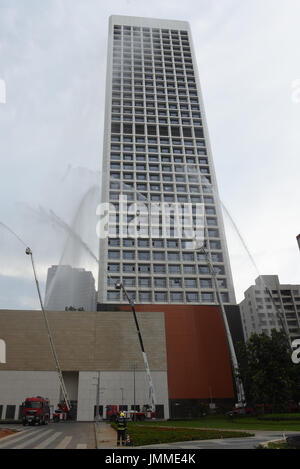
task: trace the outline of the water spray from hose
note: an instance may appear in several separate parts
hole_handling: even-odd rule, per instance
[[[284,314],[276,303],[273,297],[272,292],[268,285],[267,285],[256,264],[253,257],[250,252],[237,226],[228,210],[222,201],[220,201],[222,207],[224,211],[228,217],[234,228],[244,248],[248,255],[250,260],[254,267],[260,280],[263,285],[265,292],[267,293],[271,300],[275,309],[278,318],[281,324],[283,330],[288,339],[290,347],[292,351],[291,339],[286,319]]]

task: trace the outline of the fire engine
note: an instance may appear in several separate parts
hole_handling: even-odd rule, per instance
[[[53,422],[58,422],[61,420],[66,420],[70,418],[70,410],[67,405],[64,401],[62,401],[58,404],[57,408],[58,407],[53,414]]]
[[[23,426],[30,425],[35,425],[36,423],[40,425],[47,425],[50,420],[50,404],[49,399],[39,396],[35,396],[37,397],[26,398],[22,405],[22,422]]]
[[[119,406],[119,410],[117,405],[107,405],[106,408],[106,418],[112,421],[116,421],[120,414],[120,412],[124,412],[126,418],[129,419],[133,420],[142,421],[146,419],[154,419],[157,417],[156,416],[155,412],[151,410],[151,407],[145,406],[143,407],[142,411],[131,410],[127,411],[122,409],[122,406]]]

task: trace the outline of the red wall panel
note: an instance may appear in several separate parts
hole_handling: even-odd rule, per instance
[[[229,351],[220,308],[216,306],[188,305],[159,305],[136,305],[136,311],[163,311],[165,315],[166,340],[168,373],[169,399],[209,399],[211,390],[214,399],[234,398],[234,394]]]

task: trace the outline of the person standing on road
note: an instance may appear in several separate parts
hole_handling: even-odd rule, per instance
[[[127,423],[126,420],[125,415],[122,411],[116,421],[117,425],[117,446],[120,446],[120,440],[122,441],[122,445],[125,446],[125,435],[127,427]]]

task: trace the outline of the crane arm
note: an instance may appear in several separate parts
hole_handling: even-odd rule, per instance
[[[49,340],[52,354],[54,359],[60,383],[61,389],[63,394],[64,400],[68,410],[69,411],[71,407],[64,381],[62,373],[55,349],[51,333],[47,317],[43,304],[38,281],[35,268],[32,251],[28,246],[25,251],[27,255],[30,255],[34,275],[38,294],[41,307]]]

